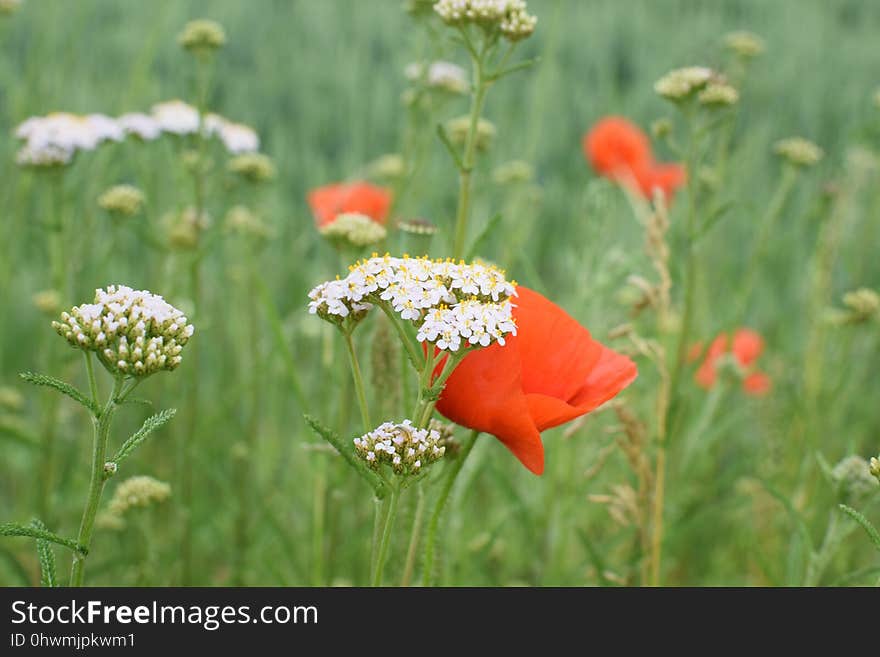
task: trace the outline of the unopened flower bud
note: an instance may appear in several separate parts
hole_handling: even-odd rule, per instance
[[[442,444],[440,435],[437,431],[428,429],[419,429],[412,425],[410,419],[398,424],[387,422],[359,438],[354,438],[355,453],[371,467],[378,470],[388,465],[395,474],[406,476],[419,474],[428,466],[442,457],[446,450]]]
[[[438,230],[437,226],[428,220],[423,218],[402,219],[398,224],[398,229],[402,232],[414,235],[425,236],[429,237],[435,235]]]
[[[181,212],[174,212],[168,213],[163,217],[162,222],[166,228],[169,245],[173,248],[181,250],[191,250],[197,248],[201,235],[211,224],[211,217],[204,211],[199,217],[194,208],[187,208]]]
[[[727,48],[738,56],[744,59],[750,59],[761,55],[765,49],[764,41],[760,37],[753,33],[746,31],[735,31],[726,35],[724,39],[724,43]]]
[[[120,482],[116,488],[108,506],[108,513],[121,518],[131,509],[144,508],[164,502],[172,494],[170,485],[149,476],[134,476]]]
[[[117,463],[111,461],[105,463],[103,469],[105,479],[111,477],[115,475],[118,469]]]
[[[446,24],[459,27],[471,24],[476,25],[489,32],[499,31],[509,40],[513,42],[526,38],[533,33],[538,19],[528,13],[525,0],[438,0],[434,5],[434,10]]]
[[[242,205],[238,205],[231,208],[227,214],[224,221],[224,228],[226,232],[232,233],[246,237],[251,237],[259,239],[268,239],[274,236],[274,231],[259,216],[255,214],[248,208]]]
[[[705,88],[716,76],[715,72],[710,68],[698,66],[693,66],[673,70],[662,77],[654,84],[654,91],[661,96],[675,102],[684,101]]]
[[[406,167],[404,159],[400,154],[393,153],[381,156],[372,162],[367,166],[369,177],[384,182],[389,182],[401,179],[406,174]]]
[[[446,122],[445,127],[447,133],[452,143],[464,146],[470,129],[471,116],[462,116],[450,120]],[[480,118],[477,124],[475,136],[475,142],[477,150],[482,151],[488,150],[496,134],[496,126],[486,119]]]
[[[699,92],[697,97],[700,104],[712,108],[718,108],[730,106],[736,104],[739,99],[739,93],[735,88],[727,84],[722,83],[712,82]]]
[[[872,473],[871,466],[863,457],[853,455],[844,458],[834,466],[831,476],[837,487],[838,494],[843,502],[850,504],[859,503],[880,490],[880,482]]]
[[[225,29],[218,23],[212,20],[200,19],[187,23],[183,31],[178,37],[178,42],[184,49],[196,53],[209,53],[224,46],[226,39]]]
[[[876,457],[871,457],[869,465],[871,474],[880,481],[880,460]]]
[[[231,159],[228,164],[227,167],[230,172],[241,177],[249,182],[255,183],[266,182],[275,178],[276,174],[276,169],[271,159],[266,155],[259,153],[244,153]]]
[[[385,227],[367,216],[359,213],[342,213],[331,222],[319,227],[320,234],[330,241],[339,244],[345,244],[357,247],[363,247],[376,244],[384,240],[388,234]]]
[[[136,291],[126,286],[112,286],[96,290],[94,303],[75,306],[68,312],[61,313],[60,320],[52,323],[53,328],[74,347],[95,353],[99,361],[111,374],[133,377],[145,377],[159,371],[176,369],[182,360],[181,353],[195,330],[184,315],[161,297],[146,291]]]
[[[774,146],[774,152],[785,160],[790,164],[797,167],[808,167],[813,166],[819,162],[823,157],[824,153],[822,149],[814,143],[805,139],[798,137],[793,137],[777,141]]]
[[[130,217],[140,213],[145,203],[145,197],[142,191],[131,185],[117,185],[104,192],[98,199],[98,203],[100,207],[116,217]]]
[[[32,297],[32,301],[35,307],[42,312],[48,315],[53,316],[57,314],[60,308],[61,302],[60,293],[56,290],[42,290],[36,293]]]
[[[673,122],[668,118],[660,118],[651,123],[651,134],[657,139],[664,139],[670,136],[673,130]]]

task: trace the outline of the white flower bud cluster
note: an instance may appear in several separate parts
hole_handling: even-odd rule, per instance
[[[692,66],[673,70],[662,77],[655,83],[654,88],[656,93],[670,100],[677,101],[682,100],[703,89],[717,76],[711,68],[696,66]]]
[[[819,162],[824,156],[823,150],[813,142],[799,137],[791,137],[776,142],[774,146],[774,153],[784,158],[791,164],[798,167],[806,167],[813,166]]]
[[[397,424],[388,422],[384,423],[374,430],[354,440],[356,453],[372,467],[378,469],[384,464],[388,464],[397,475],[415,475],[432,463],[440,459],[446,451],[440,432],[433,429],[417,429],[409,419]]]
[[[264,154],[252,152],[253,153],[245,153],[235,156],[228,162],[227,167],[228,171],[254,183],[266,182],[276,177],[276,169],[271,159]]]
[[[733,86],[719,82],[710,82],[698,95],[698,100],[700,104],[710,107],[721,107],[734,105],[739,101],[739,92]]]
[[[502,34],[512,42],[528,37],[534,32],[538,17],[528,14],[525,0],[438,0],[434,6],[434,10],[444,22],[450,25],[463,25],[471,23],[487,29],[498,28]]]
[[[145,197],[143,192],[139,189],[131,185],[124,184],[122,185],[117,185],[107,190],[99,196],[98,203],[101,208],[112,214],[122,217],[128,217],[136,215],[142,210],[145,203]]]
[[[244,124],[231,121],[217,114],[206,114],[204,131],[205,135],[218,137],[228,152],[234,155],[258,152],[260,145],[259,137],[254,129]]]
[[[511,297],[516,295],[515,284],[507,281],[503,272],[493,266],[424,258],[397,258],[386,255],[382,257],[376,256],[353,265],[347,278],[325,283],[310,292],[309,312],[338,323],[350,313],[364,314],[374,303],[386,303],[404,320],[413,322],[417,329],[419,341],[431,343],[442,350],[457,351],[463,346],[487,346],[494,342],[504,345],[506,334],[517,334],[512,312]]]
[[[200,119],[198,110],[190,104],[178,99],[168,100],[154,105],[151,110],[152,117],[158,125],[161,132],[183,136],[196,133],[199,129]]]
[[[742,58],[750,59],[762,54],[766,48],[763,39],[755,34],[747,31],[736,31],[726,35],[724,39],[725,46],[731,51]]]
[[[144,141],[150,141],[160,137],[162,130],[157,120],[152,116],[142,113],[128,113],[119,117],[117,121],[122,128],[126,135],[134,136]]]
[[[148,476],[133,476],[119,483],[115,490],[108,507],[108,512],[114,516],[121,517],[132,508],[145,508],[163,502],[171,496],[171,488],[169,484]]]
[[[77,151],[91,151],[105,141],[122,141],[125,133],[115,120],[102,114],[79,115],[63,112],[58,112],[40,117],[31,117],[16,127],[15,136],[24,141],[24,145],[17,155],[16,160],[18,164],[30,166],[62,166],[70,163]]]
[[[831,477],[837,485],[840,496],[846,501],[856,503],[880,492],[879,482],[872,473],[871,464],[865,459],[856,455],[851,455],[844,458],[835,465],[831,473]]]
[[[94,304],[83,304],[61,314],[60,321],[53,322],[52,327],[74,347],[95,352],[102,364],[113,374],[144,377],[161,370],[173,370],[181,363],[181,351],[195,331],[183,313],[166,302],[162,297],[146,291],[136,291],[126,286],[108,286],[106,290],[97,289]]]
[[[470,116],[465,115],[448,120],[445,124],[445,129],[450,139],[454,144],[464,146],[470,129]],[[496,135],[497,130],[494,124],[488,120],[481,117],[478,119],[475,137],[475,142],[477,150],[482,151],[487,151]]]
[[[461,67],[453,63],[441,60],[436,60],[427,65],[423,62],[415,62],[408,65],[405,70],[406,77],[413,82],[423,81],[430,88],[439,90],[454,94],[466,94],[470,86],[467,72]]]
[[[342,213],[331,222],[322,226],[319,230],[320,234],[331,241],[346,243],[356,247],[362,247],[377,244],[386,238],[387,234],[386,228],[365,215],[358,213]]]

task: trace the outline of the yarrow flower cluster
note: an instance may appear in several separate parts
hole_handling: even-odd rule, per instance
[[[791,137],[776,142],[774,146],[774,152],[785,159],[791,164],[798,167],[806,167],[813,166],[819,162],[824,156],[823,150],[816,144],[808,140],[798,137]]]
[[[161,370],[174,370],[182,362],[181,351],[195,331],[182,312],[167,303],[162,297],[146,291],[136,291],[129,287],[112,285],[96,291],[94,303],[77,306],[66,312],[61,313],[60,320],[52,323],[53,328],[73,346],[96,354],[101,363],[113,374],[144,377]]]
[[[224,28],[217,22],[204,19],[199,19],[187,23],[178,38],[178,43],[185,49],[196,53],[209,52],[223,47],[226,42],[226,36]]]
[[[319,227],[320,234],[330,240],[338,243],[349,244],[356,247],[362,247],[377,244],[386,238],[387,234],[386,228],[365,215],[358,213],[342,213],[332,222]]]
[[[429,88],[436,89],[453,94],[465,94],[469,88],[468,74],[462,67],[447,61],[438,60],[427,64],[423,62],[415,62],[408,65],[405,70],[406,77],[413,82],[423,81]]]
[[[416,475],[427,466],[441,458],[446,450],[440,432],[434,429],[420,429],[415,427],[409,419],[398,424],[387,422],[361,437],[354,439],[356,453],[372,467],[378,469],[384,464],[390,465],[394,472],[401,475]]]
[[[15,136],[25,142],[16,158],[17,164],[29,166],[62,166],[70,163],[77,151],[91,151],[105,141],[122,141],[125,135],[123,130],[114,119],[101,114],[78,115],[65,112],[57,112],[43,116],[31,117],[16,127]]]
[[[732,86],[724,83],[716,82],[710,82],[703,90],[698,93],[698,100],[700,104],[711,107],[721,107],[734,105],[739,101],[739,92]]]
[[[438,0],[434,6],[434,10],[446,24],[458,26],[474,24],[488,30],[497,29],[509,40],[514,42],[528,37],[534,32],[538,17],[528,14],[525,0]]]
[[[704,89],[716,76],[715,72],[707,67],[693,66],[673,70],[662,77],[654,84],[654,91],[661,96],[673,101],[683,100]]]
[[[726,35],[724,39],[725,46],[735,54],[745,59],[751,59],[763,53],[765,49],[764,41],[760,37],[753,33],[746,31],[736,31]]]
[[[353,265],[347,278],[323,283],[310,292],[309,311],[337,324],[350,315],[357,321],[375,303],[385,303],[404,320],[413,322],[418,329],[418,341],[432,343],[440,349],[455,352],[464,346],[487,346],[495,342],[504,345],[507,334],[516,335],[516,325],[512,315],[511,298],[516,295],[515,284],[507,281],[502,272],[493,266],[424,258],[398,258],[387,255],[383,257],[376,256]]]
[[[451,141],[455,144],[460,145],[464,145],[470,128],[470,116],[466,115],[454,118],[446,122],[445,129]],[[477,125],[475,141],[477,150],[482,151],[488,150],[497,132],[495,125],[487,119],[479,118]]]
[[[142,209],[145,203],[145,196],[141,190],[131,185],[124,184],[115,186],[105,191],[98,199],[99,206],[110,213],[122,217],[129,217],[138,214]]]
[[[230,160],[227,166],[228,171],[241,177],[250,182],[265,182],[273,179],[276,174],[276,169],[271,159],[266,155],[259,153],[252,152],[238,155]]]
[[[124,516],[133,509],[143,509],[165,501],[171,496],[171,488],[169,484],[148,476],[135,476],[122,481],[116,488],[106,511],[102,512],[96,519],[96,524],[100,527],[113,530],[121,530],[125,528],[126,524]]]

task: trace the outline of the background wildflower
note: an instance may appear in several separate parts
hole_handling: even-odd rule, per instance
[[[802,167],[810,167],[815,165],[823,158],[824,154],[823,150],[813,142],[799,137],[792,137],[777,141],[774,145],[773,151],[793,166]]]
[[[125,184],[115,186],[105,191],[98,199],[99,206],[111,214],[118,217],[131,217],[141,212],[145,203],[145,198],[143,192],[134,186]]]

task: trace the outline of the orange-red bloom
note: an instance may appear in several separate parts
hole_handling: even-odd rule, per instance
[[[582,142],[584,154],[594,168],[600,175],[624,184],[634,184],[646,198],[651,198],[656,189],[661,189],[666,199],[671,199],[676,189],[686,183],[686,171],[681,165],[673,163],[659,163],[655,161],[648,137],[634,124],[623,117],[609,116],[598,121],[584,137]]]
[[[717,370],[718,360],[727,353],[731,353],[739,365],[746,373],[743,383],[743,388],[746,393],[753,395],[762,395],[768,393],[771,387],[771,380],[765,373],[758,371],[755,365],[757,360],[764,350],[764,340],[757,332],[746,328],[742,328],[733,333],[732,345],[728,334],[724,333],[716,337],[707,350],[704,360],[695,374],[695,379],[700,386],[707,389],[715,385],[718,375]],[[694,361],[702,352],[702,344],[696,344],[691,349],[690,358]]]
[[[365,215],[380,224],[385,224],[391,203],[392,196],[389,190],[364,182],[354,182],[350,183],[336,183],[323,186],[310,191],[308,195],[308,202],[315,217],[316,224],[319,228],[333,222],[339,214],[348,213],[357,213]]]
[[[544,453],[540,432],[588,413],[615,396],[637,377],[637,369],[633,362],[591,338],[590,332],[552,302],[530,289],[518,286],[513,314],[517,323],[517,335],[508,337],[504,347],[495,344],[467,355],[450,376],[437,405],[437,410],[447,418],[461,425],[494,435],[533,473],[542,474],[544,466]]]

